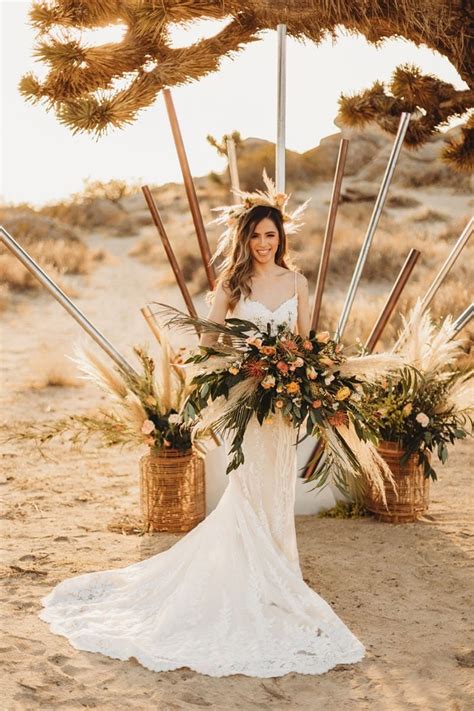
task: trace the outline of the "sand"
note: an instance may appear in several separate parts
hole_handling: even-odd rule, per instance
[[[43,459],[31,445],[4,444],[0,488],[4,500],[2,524],[4,545],[1,568],[3,609],[0,651],[4,667],[2,710],[61,709],[139,710],[164,709],[340,709],[466,711],[474,706],[471,683],[473,658],[472,611],[472,446],[465,442],[452,451],[447,467],[439,467],[440,481],[433,485],[429,515],[417,524],[389,525],[367,519],[343,520],[301,516],[297,518],[298,545],[306,583],[323,596],[366,646],[369,653],[360,664],[336,668],[321,676],[289,675],[263,680],[241,676],[214,679],[185,669],[159,674],[146,670],[133,660],[123,662],[73,649],[65,638],[53,635],[37,615],[41,597],[62,579],[84,572],[124,566],[169,548],[179,537],[171,534],[125,535],[110,531],[107,524],[138,513],[138,451],[101,449],[91,444],[80,454],[56,442],[46,449],[49,459]],[[46,293],[34,299],[19,298],[5,316],[3,356],[5,403],[3,422],[60,417],[63,413],[84,411],[107,400],[90,384],[50,387],[40,386],[54,358],[61,364],[82,331]],[[114,256],[85,281],[77,282],[76,302],[127,358],[131,358],[131,345],[151,339],[137,308],[153,298],[179,304],[175,290],[159,290],[159,272],[125,256],[132,242],[119,238],[106,241],[106,247]]]

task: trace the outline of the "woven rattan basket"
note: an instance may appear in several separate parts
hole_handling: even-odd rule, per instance
[[[385,491],[387,502],[387,509],[371,488],[367,491],[365,504],[367,509],[374,514],[377,519],[384,522],[397,523],[416,521],[428,509],[429,501],[429,478],[425,478],[422,467],[418,462],[418,454],[411,454],[406,464],[401,465],[400,461],[405,451],[397,442],[381,441],[377,451],[387,463],[392,472],[398,494],[398,498],[390,483],[385,483]]]
[[[150,453],[140,458],[140,505],[145,527],[149,531],[186,532],[190,530],[205,518],[205,487],[204,462],[201,456],[193,449],[183,450],[161,450],[150,448]]]

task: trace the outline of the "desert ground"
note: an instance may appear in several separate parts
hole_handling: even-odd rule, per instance
[[[462,443],[452,450],[447,465],[439,468],[439,481],[431,484],[431,503],[426,517],[417,523],[394,525],[379,523],[368,517],[346,518],[297,517],[298,543],[305,581],[334,607],[335,611],[364,643],[368,654],[360,664],[337,667],[322,676],[289,675],[265,680],[240,676],[213,678],[184,669],[158,674],[141,667],[135,660],[119,661],[73,649],[66,639],[52,634],[38,616],[40,598],[62,579],[84,572],[125,566],[165,550],[179,538],[175,534],[130,534],[126,524],[138,516],[138,459],[146,450],[106,449],[92,442],[79,452],[54,439],[40,453],[30,442],[3,442],[0,483],[3,505],[1,522],[4,546],[1,564],[3,614],[1,650],[4,672],[1,710],[64,709],[217,709],[403,710],[464,711],[473,708],[472,554],[473,550],[472,442]],[[79,327],[44,290],[34,289],[14,268],[9,255],[1,253],[0,270],[8,287],[2,294],[2,426],[20,429],[22,420],[53,420],[69,413],[87,412],[107,404],[106,396],[91,383],[80,380],[70,357],[74,343],[87,338]],[[126,358],[133,360],[132,346],[153,340],[138,309],[153,300],[183,306],[143,207],[141,195],[128,197],[129,213],[114,211],[125,223],[109,232],[83,224],[80,236],[87,249],[87,268],[61,269],[53,264],[54,273],[73,300]],[[391,282],[413,243],[424,246],[424,263],[405,303],[424,290],[457,238],[469,208],[469,196],[454,186],[398,187],[398,199],[388,209],[352,314],[349,336],[365,336],[390,289]],[[332,273],[323,318],[334,324],[361,241],[363,223],[370,214],[371,198],[363,195],[342,204]],[[202,273],[197,268],[197,250],[182,199],[182,186],[169,186],[161,193],[157,191],[183,263],[188,259],[189,279],[199,311],[205,310]],[[318,225],[299,246],[300,263],[317,260],[331,186],[326,179],[296,194],[313,194],[317,207],[311,215]],[[433,306],[439,316],[450,306],[455,316],[467,305],[468,259],[460,260]],[[65,258],[65,236],[57,260]],[[174,335],[172,341],[181,345],[183,336]]]

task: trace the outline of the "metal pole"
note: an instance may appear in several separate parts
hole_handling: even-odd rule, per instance
[[[427,292],[422,300],[423,311],[429,306],[441,284],[447,275],[457,259],[465,245],[466,245],[474,229],[474,218],[471,218],[453,248]]]
[[[456,320],[453,324],[454,332],[454,336],[458,334],[463,328],[467,326],[470,321],[474,316],[474,303],[471,303],[462,313]]]
[[[411,115],[410,113],[402,113],[400,117],[399,127],[397,133],[374,207],[367,231],[351,281],[346,299],[338,325],[335,336],[336,340],[340,339],[345,329],[362,273],[368,254],[385,202],[396,165],[402,146]]]
[[[197,317],[197,313],[186,285],[182,271],[177,261],[175,256],[155,202],[148,186],[142,186],[142,190],[153,220],[159,234],[169,262],[171,266],[189,313],[193,317]]]
[[[318,325],[324,289],[328,271],[330,254],[341,189],[342,182],[349,143],[348,139],[341,139],[339,149],[331,199],[321,255],[314,298],[313,310],[311,320],[311,329],[316,330]]]
[[[277,93],[277,135],[275,169],[275,173],[276,177],[275,181],[276,187],[279,192],[285,192],[285,185],[286,181],[285,172],[285,152],[286,130],[286,24],[278,24],[277,28],[278,44]]]
[[[121,369],[129,374],[136,376],[138,375],[134,369],[106,338],[97,329],[71,300],[8,232],[3,226],[0,226],[0,231],[1,239],[4,244],[48,291],[75,320],[83,329],[107,354]]]
[[[375,346],[380,338],[389,320],[415,266],[420,256],[420,252],[412,248],[395,282],[384,306],[366,342],[365,347],[370,353],[374,350]]]
[[[240,190],[240,184],[238,170],[236,151],[235,142],[233,138],[229,137],[226,140],[227,153],[229,169],[231,181],[231,189],[234,196],[238,195],[238,191]]]
[[[203,221],[186,153],[182,136],[173,102],[170,90],[166,88],[163,92],[166,107],[174,140],[182,173],[186,192],[194,224],[204,266],[210,290],[214,289],[215,279],[215,272],[213,264],[210,264],[211,254]]]

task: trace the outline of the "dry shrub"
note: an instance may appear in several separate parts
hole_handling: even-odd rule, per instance
[[[0,284],[0,313],[4,312],[8,307],[10,303],[10,292],[9,288],[6,283],[1,283]],[[1,277],[1,266],[0,268],[0,280],[3,282],[3,280]]]
[[[83,230],[104,229],[112,232],[118,236],[130,236],[136,231],[137,221],[132,213],[127,207],[129,198],[136,198],[140,187],[136,184],[114,179],[107,182],[99,181],[85,180],[83,190],[74,194],[68,199],[41,208],[41,214],[57,219],[64,223]],[[143,224],[143,213],[138,220],[138,225]],[[134,200],[130,205],[134,207]]]
[[[445,222],[449,220],[449,216],[444,213],[438,211],[426,206],[419,210],[416,214],[412,215],[412,220],[415,222]]]
[[[104,250],[92,250],[84,244],[76,231],[54,219],[39,214],[30,208],[29,212],[24,206],[20,210],[13,208],[5,208],[0,211],[0,218],[7,231],[25,248],[33,259],[63,288],[61,277],[67,274],[78,274],[82,275],[90,273],[94,263],[104,258]],[[13,290],[19,291],[40,289],[40,283],[20,262],[15,256],[2,246],[0,250],[0,277],[3,283]]]
[[[48,350],[38,354],[35,360],[35,379],[29,385],[30,389],[41,390],[50,387],[82,387],[83,383],[78,377],[76,370],[68,360],[62,355],[54,352],[54,350]]]

